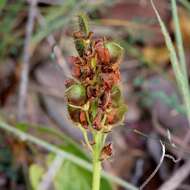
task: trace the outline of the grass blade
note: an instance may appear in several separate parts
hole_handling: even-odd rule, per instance
[[[189,4],[188,0],[178,0],[189,12],[190,10],[190,2]]]
[[[158,20],[163,34],[165,39],[165,42],[170,54],[170,57],[172,65],[176,78],[178,84],[179,86],[181,82],[184,78],[182,74],[181,70],[177,56],[176,52],[171,39],[169,34],[164,23],[161,18],[153,2],[153,0],[151,0],[151,3]]]
[[[161,18],[153,2],[153,0],[151,0],[151,3],[158,20],[161,28],[161,30],[164,36],[166,45],[168,49],[170,54],[170,58],[172,66],[175,76],[177,83],[183,99],[183,102],[186,107],[186,112],[189,124],[189,128],[190,126],[190,96],[188,83],[187,79],[184,75],[179,63],[175,49],[169,34],[164,23]]]
[[[183,45],[183,41],[180,28],[179,21],[178,13],[177,9],[176,0],[171,0],[172,8],[172,12],[174,24],[175,30],[175,37],[177,45],[177,47],[179,55],[179,60],[181,67],[181,68],[186,79],[187,80],[188,80],[187,73],[186,63],[184,49]]]

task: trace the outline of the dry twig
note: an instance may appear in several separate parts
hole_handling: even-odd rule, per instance
[[[17,114],[18,120],[23,120],[25,116],[25,107],[27,96],[28,81],[29,69],[29,63],[31,55],[30,50],[30,44],[32,32],[33,31],[34,21],[36,14],[36,10],[37,0],[32,0],[30,1],[29,2],[30,6],[29,11],[28,20],[26,28],[26,35],[24,43],[23,62],[21,72],[20,84],[19,88],[18,103],[18,116]]]
[[[139,189],[142,190],[150,181],[155,175],[159,169],[164,159],[165,155],[165,146],[162,142],[161,140],[160,142],[162,149],[162,155],[158,164],[154,171],[152,173],[140,187]]]

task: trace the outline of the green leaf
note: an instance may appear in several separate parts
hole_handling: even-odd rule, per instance
[[[40,166],[36,164],[32,164],[29,169],[29,174],[30,182],[32,186],[33,189],[36,190],[37,190],[37,188],[39,184],[44,173],[44,169]]]
[[[54,181],[55,189],[58,190],[74,190],[78,189],[85,190],[89,190],[91,189],[90,184],[88,178],[87,172],[84,170],[76,166],[70,162],[69,161],[65,161],[65,162],[58,173]]]
[[[58,171],[53,181],[54,186],[55,190],[91,190],[92,177],[92,173],[86,170],[81,167],[74,164],[68,160],[64,160],[62,165]],[[101,186],[100,190],[112,190],[112,187],[110,183],[106,179],[102,179],[101,182]],[[54,159],[55,159],[55,155],[51,153],[46,157],[47,159],[47,167],[49,167]]]
[[[0,11],[3,9],[6,4],[6,0],[0,0]]]
[[[74,164],[67,160],[65,160],[62,165],[56,176],[53,181],[55,189],[56,190],[77,190],[75,189],[82,190],[91,190],[91,186],[92,174],[84,169]],[[111,190],[112,188],[108,181],[104,179],[102,179],[101,189],[99,190]],[[48,163],[49,165],[54,158],[54,157],[51,153],[49,156],[48,154]]]

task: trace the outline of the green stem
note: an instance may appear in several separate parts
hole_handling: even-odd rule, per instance
[[[86,129],[83,129],[81,126],[81,130],[83,134],[84,139],[86,144],[90,150],[90,151],[94,151],[92,149],[92,147],[89,141],[88,136]]]
[[[101,167],[100,154],[102,146],[102,134],[100,132],[96,132],[98,133],[95,136],[95,144],[93,150],[93,173],[92,186],[92,190],[98,190],[100,189],[101,173]]]
[[[101,167],[101,162],[94,159],[93,162],[93,177],[92,190],[99,190],[100,188],[100,181]]]

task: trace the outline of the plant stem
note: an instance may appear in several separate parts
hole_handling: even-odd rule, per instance
[[[101,167],[100,154],[102,146],[102,134],[100,132],[96,132],[98,133],[95,136],[95,144],[93,150],[93,173],[92,186],[92,190],[98,190],[100,189],[101,173]]]
[[[100,181],[101,167],[101,162],[96,160],[94,157],[93,162],[93,177],[92,190],[99,190],[100,188]]]

